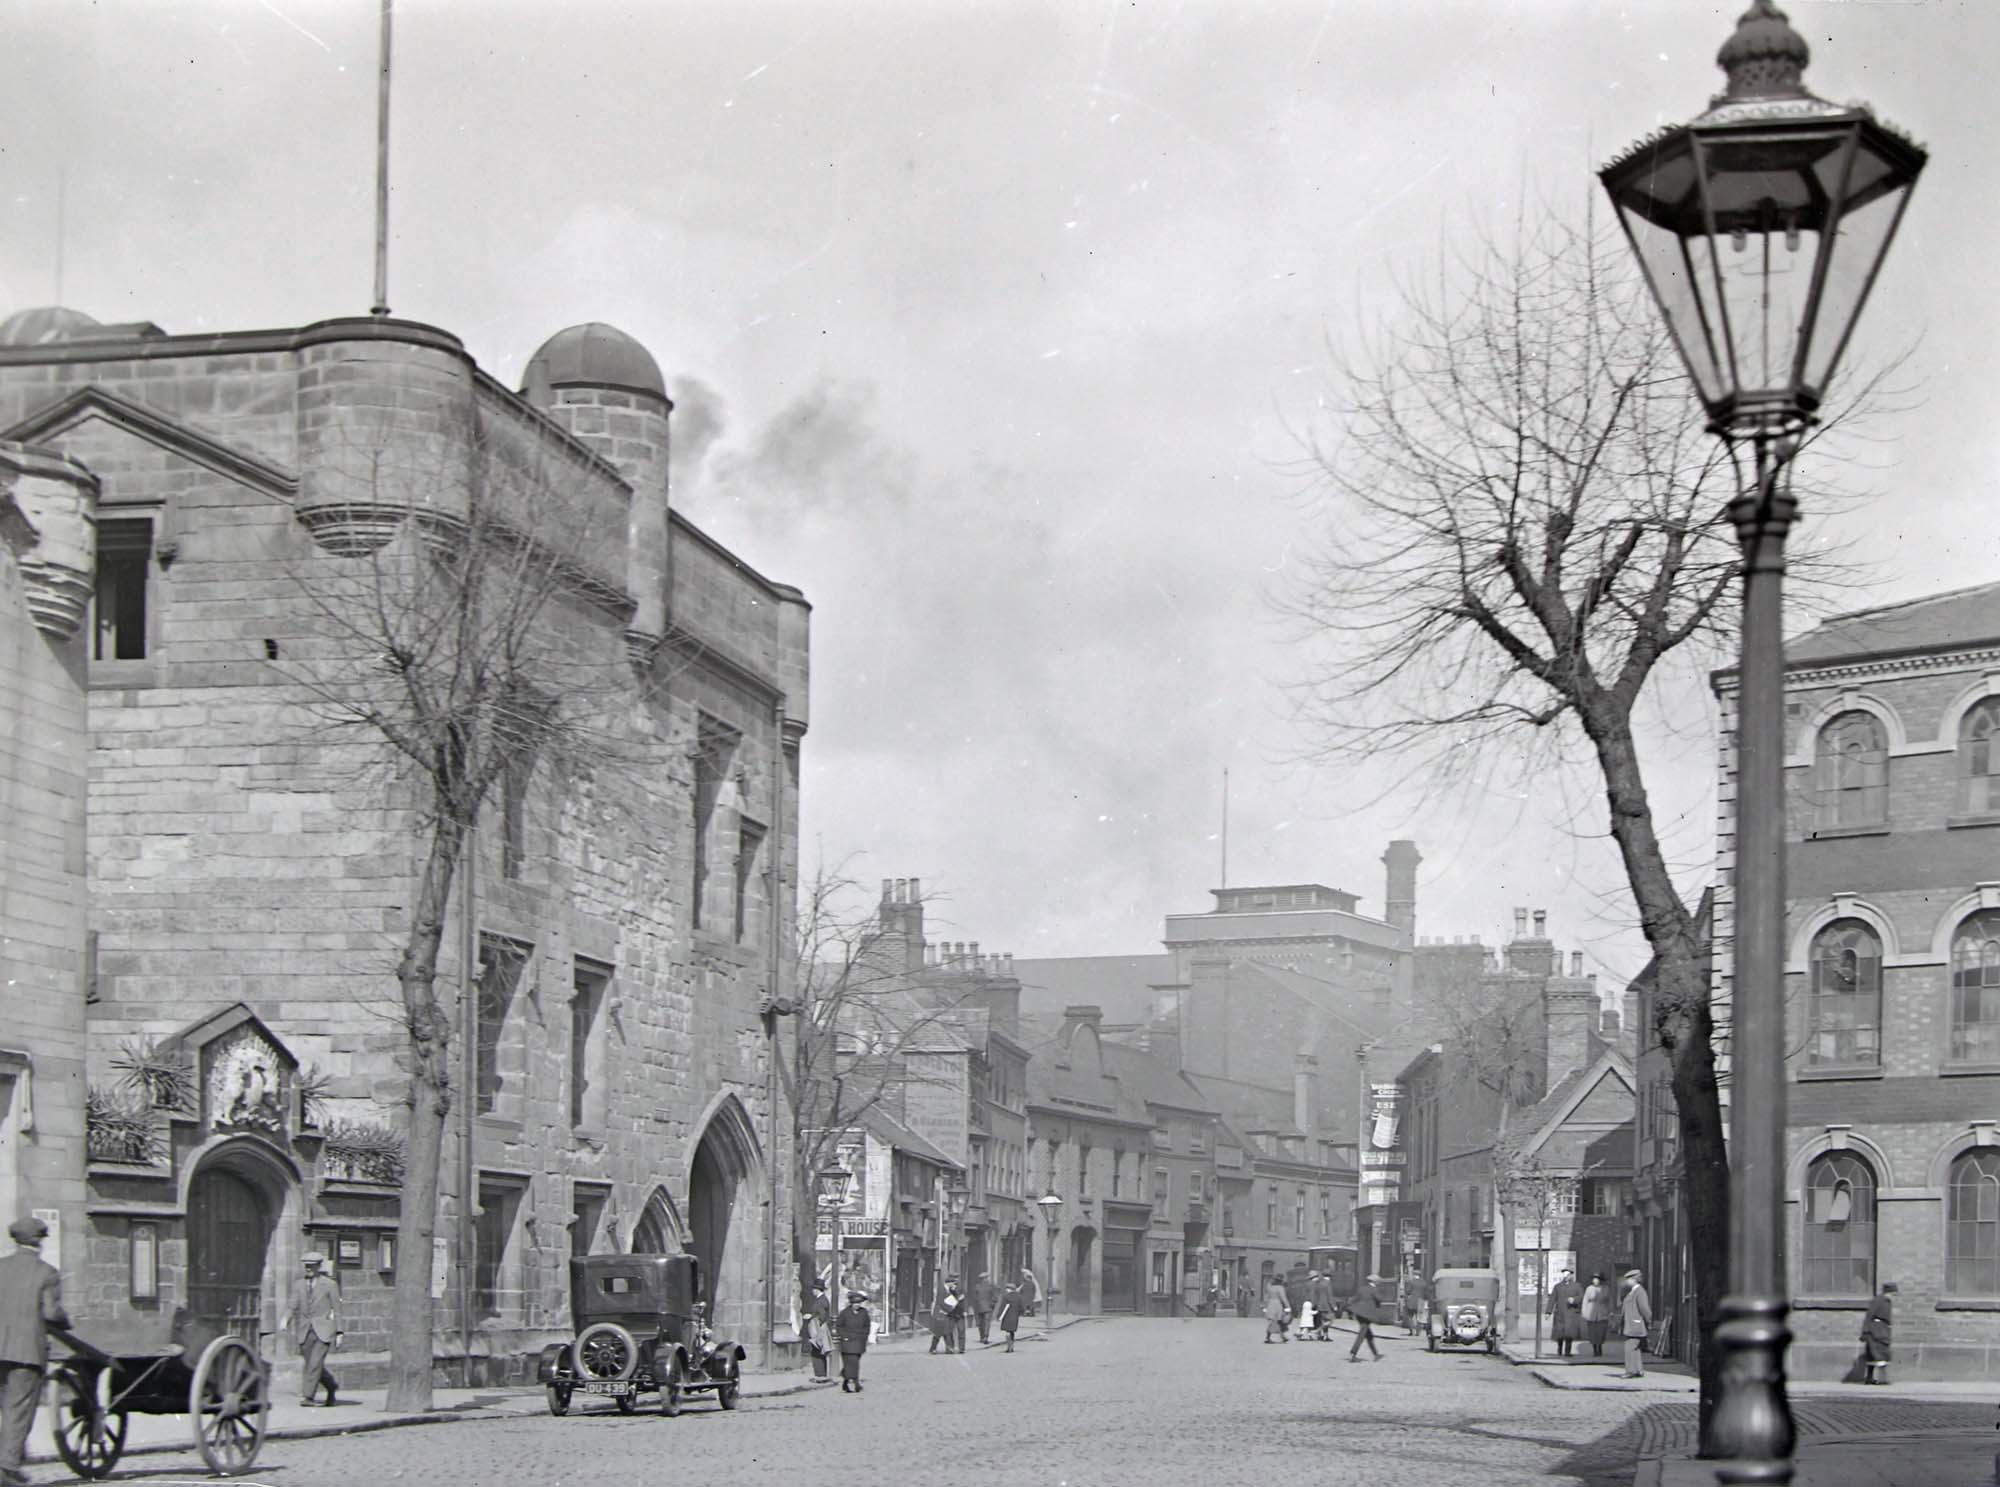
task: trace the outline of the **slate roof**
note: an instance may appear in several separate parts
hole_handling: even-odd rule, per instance
[[[922,1136],[878,1105],[864,1112],[860,1118],[861,1123],[888,1145],[954,1171],[963,1171],[962,1164],[948,1156]]]
[[[2000,639],[2000,583],[1991,583],[1833,616],[1786,646],[1787,665],[1817,663],[1839,657],[1917,651],[1948,650]]]
[[[1160,1105],[1197,1113],[1219,1114],[1215,1106],[1191,1079],[1141,1050],[1105,1040],[1102,1044],[1106,1069],[1118,1079],[1122,1087],[1149,1105]]]
[[[1068,1005],[1098,1005],[1109,1023],[1143,1023],[1151,1018],[1155,984],[1170,981],[1173,975],[1173,957],[1163,953],[1141,955],[1016,959],[1013,968],[1021,987],[1022,1013],[1057,1015]]]

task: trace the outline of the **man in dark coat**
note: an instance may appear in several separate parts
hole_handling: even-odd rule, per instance
[[[21,1468],[25,1443],[33,1423],[47,1362],[47,1335],[50,1328],[67,1329],[70,1324],[61,1300],[59,1272],[40,1258],[39,1249],[49,1230],[40,1218],[23,1217],[11,1224],[8,1231],[18,1249],[0,1262],[0,1481],[11,1487],[23,1487],[29,1480]]]
[[[862,1393],[860,1372],[862,1356],[866,1351],[872,1332],[872,1317],[865,1304],[866,1294],[858,1289],[847,1292],[847,1303],[835,1320],[834,1329],[835,1342],[842,1358],[842,1392]]]
[[[1582,1313],[1582,1287],[1576,1282],[1573,1272],[1564,1271],[1561,1279],[1550,1293],[1553,1339],[1557,1346],[1557,1355],[1561,1357],[1572,1356],[1575,1342],[1583,1337],[1584,1331]]]
[[[955,1279],[949,1279],[934,1304],[932,1316],[932,1336],[930,1352],[936,1353],[941,1342],[947,1354],[965,1352],[965,1303]]]
[[[1893,1307],[1891,1299],[1898,1289],[1895,1282],[1885,1282],[1876,1296],[1872,1299],[1866,1314],[1861,1335],[1864,1383],[1887,1385],[1887,1368],[1891,1358]]]
[[[825,1280],[815,1279],[803,1319],[805,1338],[812,1359],[814,1382],[826,1382],[829,1377],[829,1353],[832,1349],[832,1310]]]
[[[1381,1315],[1383,1305],[1377,1286],[1377,1277],[1371,1275],[1365,1278],[1352,1300],[1350,1308],[1357,1322],[1357,1334],[1347,1361],[1358,1362],[1360,1350],[1365,1343],[1375,1361],[1382,1361],[1374,1337],[1371,1326]]]
[[[1317,1340],[1329,1340],[1335,1305],[1330,1275],[1314,1271],[1308,1289],[1308,1298],[1313,1309],[1315,1322],[1314,1335]]]
[[[991,1315],[995,1308],[998,1298],[996,1290],[990,1278],[983,1272],[973,1282],[970,1299],[982,1345],[989,1343]]]
[[[1006,1336],[1006,1352],[1013,1353],[1015,1345],[1015,1335],[1020,1323],[1026,1305],[1021,1286],[1018,1282],[1009,1285],[1002,1295],[996,1317],[999,1328]]]

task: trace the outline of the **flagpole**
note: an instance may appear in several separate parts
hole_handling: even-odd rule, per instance
[[[1223,771],[1222,806],[1220,844],[1220,887],[1227,888],[1227,869],[1229,786],[1229,772],[1226,766]]]
[[[379,52],[374,280],[374,301],[371,312],[375,317],[386,317],[389,313],[387,286],[388,215],[389,197],[389,141],[392,11],[392,0],[381,0]]]

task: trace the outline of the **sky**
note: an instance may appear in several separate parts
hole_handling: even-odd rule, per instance
[[[1712,60],[1745,0],[1370,0],[1162,3],[397,0],[389,299],[396,315],[444,326],[510,385],[545,337],[576,321],[608,320],[651,348],[677,401],[675,503],[762,573],[802,587],[813,604],[813,682],[801,810],[804,860],[863,879],[921,877],[933,935],[1029,957],[1154,950],[1164,914],[1203,911],[1223,873],[1223,774],[1229,771],[1227,881],[1332,884],[1380,914],[1385,842],[1420,843],[1419,933],[1502,938],[1516,905],[1548,908],[1552,935],[1611,983],[1645,960],[1589,778],[1494,767],[1486,784],[1443,800],[1383,791],[1364,771],[1304,762],[1313,742],[1294,714],[1301,652],[1273,604],[1335,514],[1313,504],[1301,455],[1337,393],[1328,346],[1392,327],[1394,282],[1527,201],[1583,205],[1599,164],[1652,128],[1694,116],[1723,82]],[[0,313],[57,300],[105,320],[149,319],[176,333],[308,323],[370,307],[377,16],[373,0],[0,0],[14,87],[0,92]],[[2000,182],[1987,104],[2000,12],[1989,0],[1791,0],[1820,95],[1867,101],[1933,152],[1863,326],[1877,344],[1911,348],[1911,399],[1868,447],[1863,500],[1804,537],[1852,542],[1873,564],[1857,606],[2000,579],[2000,524],[1992,520]],[[1714,825],[1713,743],[1704,689],[1684,683],[1648,712],[1652,796],[1690,897],[1709,879]]]

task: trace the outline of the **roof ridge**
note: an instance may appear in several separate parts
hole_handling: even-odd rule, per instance
[[[1954,600],[1989,589],[2000,590],[2000,579],[1890,602],[1828,616],[1795,638],[1801,641],[1823,629],[1855,620],[1864,619],[1899,610],[1914,608],[1929,604]]]

